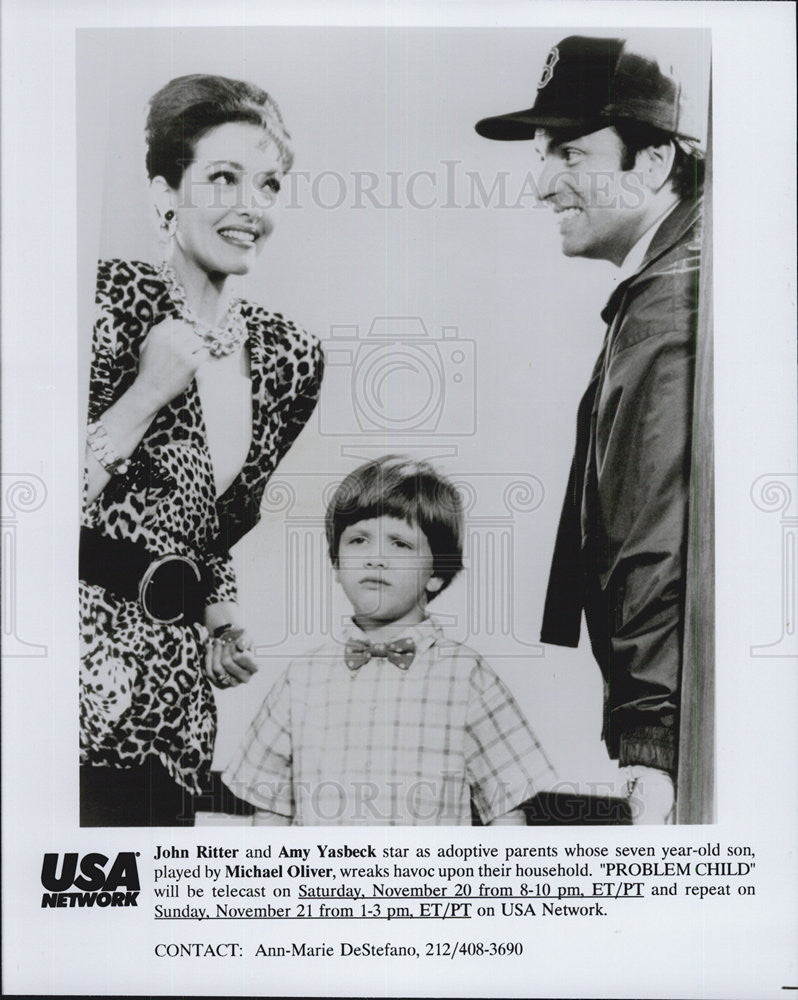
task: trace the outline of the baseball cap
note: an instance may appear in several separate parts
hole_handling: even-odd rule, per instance
[[[484,137],[499,140],[533,139],[536,129],[570,129],[594,131],[612,124],[613,120],[631,120],[649,125],[675,136],[696,141],[698,137],[685,130],[682,86],[670,68],[663,70],[656,58],[637,51],[625,39],[569,36],[551,48],[544,66],[532,108],[483,119],[476,124],[476,131]]]

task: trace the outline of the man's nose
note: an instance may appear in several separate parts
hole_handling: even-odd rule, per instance
[[[546,154],[539,163],[535,173],[535,178],[538,199],[543,202],[556,196],[562,176],[562,165],[558,159]]]

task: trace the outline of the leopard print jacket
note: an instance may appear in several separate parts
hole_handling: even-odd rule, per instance
[[[244,465],[230,487],[217,499],[199,395],[194,382],[159,412],[134,453],[127,474],[114,477],[92,504],[84,504],[82,523],[115,538],[143,542],[155,557],[173,552],[199,560],[210,569],[213,586],[206,603],[236,599],[235,575],[229,550],[260,519],[260,505],[268,479],[309,418],[317,402],[323,370],[320,343],[280,314],[246,302],[242,312],[246,323],[252,387],[252,438]],[[138,604],[81,581],[81,762],[130,768],[155,754],[176,781],[193,792],[199,792],[212,758],[216,724],[215,702],[203,668],[206,631],[203,625],[169,625],[148,621]],[[92,363],[89,387],[89,422],[96,419],[129,388],[137,375],[140,345],[151,327],[170,316],[180,318],[156,269],[146,263],[111,260],[99,263]]]

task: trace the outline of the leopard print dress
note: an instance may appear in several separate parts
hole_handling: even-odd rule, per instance
[[[252,387],[252,439],[244,465],[230,487],[217,499],[199,394],[195,382],[159,412],[131,458],[129,472],[113,478],[92,504],[84,504],[82,524],[114,538],[144,543],[155,558],[172,552],[202,561],[210,570],[214,585],[206,602],[236,600],[236,583],[229,548],[257,523],[266,482],[314,411],[324,365],[319,342],[281,315],[246,302],[241,310],[246,323]],[[98,585],[80,581],[81,649],[80,719],[81,763],[124,768],[142,764],[154,754],[176,782],[195,794],[200,791],[212,760],[216,726],[215,701],[204,671],[205,626],[157,624],[145,617],[138,603],[121,598]],[[145,263],[114,260],[99,263],[93,348],[89,390],[89,421],[95,420],[130,387],[137,374],[140,344],[152,326],[170,316],[180,318],[156,269]]]

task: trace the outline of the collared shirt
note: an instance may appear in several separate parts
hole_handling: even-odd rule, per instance
[[[632,276],[639,269],[654,238],[661,225],[679,204],[678,199],[666,212],[655,220],[629,251],[614,276],[614,280],[619,284]]]
[[[355,671],[345,666],[342,643],[329,642],[307,656],[292,662],[271,690],[222,778],[235,794],[259,808],[292,817],[294,825],[470,825],[472,797],[483,822],[490,822],[557,780],[550,764],[509,690],[475,651],[446,637],[430,618],[415,627],[403,629],[403,636],[414,639],[418,652],[407,671],[376,656]],[[353,625],[345,637],[368,638]]]

